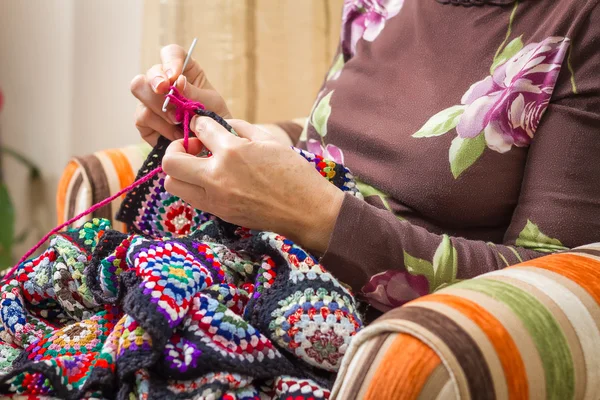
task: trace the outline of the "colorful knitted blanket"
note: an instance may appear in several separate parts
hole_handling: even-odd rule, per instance
[[[43,254],[20,264],[15,274],[0,285],[0,392],[6,396],[27,395],[31,398],[206,399],[326,399],[336,371],[352,337],[362,326],[355,299],[349,291],[319,264],[315,257],[289,240],[275,233],[253,231],[226,223],[191,206],[164,190],[164,173],[128,193],[118,217],[130,227],[129,235],[113,230],[107,220],[94,219],[77,228],[53,236]],[[296,151],[337,187],[359,197],[351,174],[345,167],[300,150]],[[162,138],[139,172],[140,177],[161,163],[168,141]]]

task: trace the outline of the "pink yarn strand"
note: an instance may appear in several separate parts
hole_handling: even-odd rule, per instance
[[[113,195],[95,204],[88,209],[56,227],[46,234],[40,241],[24,254],[16,265],[11,268],[5,276],[3,280],[9,280],[20,265],[24,262],[52,236],[81,218],[90,214],[113,201],[117,198],[148,181],[157,174],[163,170],[161,165],[144,176]],[[199,108],[205,109],[204,105],[198,102],[189,100],[182,96],[174,86],[170,88],[174,90],[172,95],[166,95],[170,98],[170,102],[176,107],[176,118],[183,121],[184,141],[184,147],[187,152],[188,149],[190,130],[189,126],[193,115],[195,115],[195,110]]]
[[[16,265],[12,267],[10,271],[5,275],[5,279],[10,279],[18,267],[20,265],[40,247],[52,236],[81,218],[90,214],[113,201],[117,198],[149,180],[158,173],[162,171],[162,167],[158,167],[130,185],[111,196],[94,205],[88,209],[56,227],[46,234],[40,241],[24,254]]]

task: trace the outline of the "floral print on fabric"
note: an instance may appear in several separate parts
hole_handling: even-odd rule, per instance
[[[321,156],[326,159],[329,159],[337,163],[344,164],[344,158],[342,150],[336,146],[331,144],[327,144],[324,146],[318,141],[314,139],[309,139],[307,143],[307,150],[312,153]]]
[[[472,85],[462,98],[461,103],[466,106],[456,129],[458,135],[463,138],[472,138],[484,132],[487,147],[501,153],[509,151],[513,145],[520,147],[528,146],[549,103],[561,66],[569,45],[569,39],[562,37],[550,37],[539,43],[531,43],[523,48],[505,63],[498,67],[492,75]]]
[[[369,282],[362,288],[363,295],[370,304],[377,309],[384,312],[400,306],[410,301],[429,293],[429,284],[426,278],[421,275],[413,275],[406,271],[395,269],[377,274],[371,277]]]
[[[374,41],[383,29],[387,20],[397,15],[402,7],[404,0],[346,0],[344,4],[342,20],[341,46],[344,57],[347,59],[351,58],[356,52],[357,43],[361,37],[368,41]]]
[[[327,134],[327,126],[331,111],[330,101],[334,92],[333,90],[317,100],[307,123],[308,124],[312,125],[319,137],[319,140],[313,139],[308,139],[306,146],[308,151],[314,154],[333,161],[340,164],[344,164],[344,156],[342,150],[337,146],[325,143],[325,138]],[[306,140],[306,127],[300,140]]]
[[[513,146],[524,147],[529,145],[548,106],[560,71],[569,46],[570,40],[564,37],[549,37],[538,43],[531,43],[524,47],[521,38],[517,37],[497,54],[490,69],[491,75],[473,84],[463,96],[460,104],[446,109],[433,116],[412,136],[418,138],[441,136],[456,127],[457,136],[452,142],[449,152],[449,158],[452,175],[456,178],[477,161],[486,147],[500,153],[507,153]]]
[[[363,294],[373,306],[382,311],[386,311],[404,304],[416,298],[436,291],[457,281],[458,261],[458,254],[448,235],[443,235],[442,240],[437,248],[431,261],[414,257],[404,250],[404,265],[407,270],[389,270],[373,276],[367,284],[362,289]]]

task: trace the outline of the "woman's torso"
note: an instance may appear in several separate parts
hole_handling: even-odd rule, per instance
[[[526,0],[501,6],[466,7],[440,4],[435,0],[364,0],[345,3],[341,51],[320,92],[301,146],[339,161],[343,161],[364,184],[362,189],[370,203],[390,209],[398,216],[434,232],[493,242],[502,242],[518,202],[530,142],[549,102],[572,94],[576,87],[569,65],[571,37],[577,36],[592,0]]]

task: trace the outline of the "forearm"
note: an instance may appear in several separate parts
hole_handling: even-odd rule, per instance
[[[407,221],[400,220],[389,211],[377,208],[351,196],[345,196],[327,250],[322,258],[322,265],[342,281],[348,284],[358,293],[362,292],[369,301],[373,297],[373,305],[378,308],[394,307],[419,296],[426,294],[454,281],[470,278],[545,254],[519,247],[499,245],[461,238],[434,234]],[[389,304],[383,304],[378,292],[382,291],[388,295]],[[383,279],[374,278],[377,274]]]

